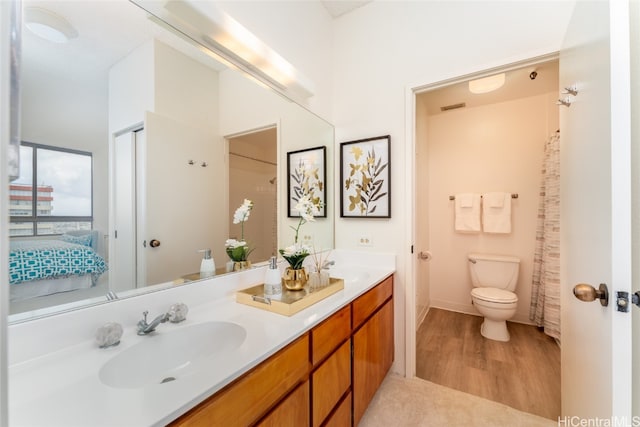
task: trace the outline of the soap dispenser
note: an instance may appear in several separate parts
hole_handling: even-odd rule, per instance
[[[215,266],[214,260],[211,255],[211,248],[204,249],[197,251],[205,254],[202,259],[200,269],[200,277],[203,278],[214,276],[216,267]]]
[[[268,268],[266,271],[264,282],[264,296],[279,296],[282,292],[282,284],[281,279],[280,272],[277,265],[276,257],[272,256],[270,259]]]

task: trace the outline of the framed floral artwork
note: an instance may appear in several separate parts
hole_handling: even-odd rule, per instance
[[[300,217],[299,213],[295,208],[301,198],[308,196],[312,203],[318,207],[318,213],[313,217],[326,217],[326,146],[322,146],[290,152],[287,153],[287,177],[288,217]]]
[[[391,218],[390,153],[390,135],[382,136],[340,143],[340,180],[341,184],[340,199],[341,217]]]

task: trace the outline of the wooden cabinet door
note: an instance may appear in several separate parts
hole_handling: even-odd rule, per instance
[[[288,396],[272,411],[262,420],[255,426],[262,427],[283,427],[287,426],[296,427],[302,427],[309,424],[310,414],[309,381],[306,381],[297,388]]]
[[[289,345],[236,381],[172,423],[172,426],[245,426],[253,424],[265,414],[276,403],[299,383],[306,380],[310,370],[309,355],[309,342],[308,333]]]
[[[394,342],[393,325],[393,299],[391,299],[360,328],[353,336],[353,375],[354,425],[358,424],[367,407],[383,380],[393,361]]]
[[[327,420],[323,427],[351,427],[352,419],[351,406],[352,408],[352,393],[349,393],[340,404],[332,415]]]
[[[333,409],[348,390],[351,384],[351,367],[350,342],[346,341],[343,345],[330,356],[312,375],[312,425],[315,427],[320,426]]]

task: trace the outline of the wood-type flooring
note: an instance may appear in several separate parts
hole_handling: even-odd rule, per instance
[[[479,333],[483,317],[431,308],[417,332],[417,377],[448,387],[508,405],[513,408],[557,421],[560,414],[560,349],[553,339],[534,326],[507,322],[511,338],[509,342],[502,342],[486,339]]]

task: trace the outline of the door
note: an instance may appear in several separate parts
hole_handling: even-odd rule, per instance
[[[427,314],[427,310],[430,304],[429,291],[429,261],[430,257],[429,244],[429,183],[427,127],[427,123],[425,119],[420,120],[416,119],[415,148],[415,183],[416,189],[415,206],[416,213],[415,230],[415,256],[417,256],[416,268],[415,291],[415,326],[417,330]],[[424,102],[425,97],[416,95],[416,117],[427,117],[428,113],[427,108]]]
[[[136,283],[136,200],[136,132],[128,131],[115,136],[113,143],[113,202],[114,222],[111,233],[110,276],[110,290],[117,292],[131,289],[131,284]]]
[[[626,420],[625,425],[631,422],[631,314],[618,312],[615,307],[615,291],[631,291],[631,219],[629,109],[629,65],[628,1],[608,2],[578,2],[567,31],[560,57],[560,83],[563,88],[574,84],[579,93],[575,96],[567,95],[573,103],[568,107],[561,107],[561,172],[562,318],[562,416],[586,419],[607,419]],[[573,296],[572,289],[577,283],[607,284],[611,293],[609,305],[605,308],[597,302],[581,302]]]
[[[633,279],[632,289],[636,291],[640,290],[640,264],[639,260],[640,248],[640,79],[634,77],[631,81],[631,117],[632,175],[633,179],[632,188],[632,201],[633,205],[632,212],[633,249],[632,253]],[[633,322],[632,329],[636,333],[632,335],[633,346],[632,359],[633,373],[633,387],[632,394],[634,398],[632,411],[634,418],[640,420],[640,368],[640,342],[640,309],[632,309]],[[631,58],[631,76],[638,76],[640,72],[640,1],[632,1],[630,10],[631,16],[630,22]]]
[[[227,259],[223,244],[229,236],[227,223],[228,211],[227,193],[228,183],[215,178],[221,174],[215,173],[228,167],[225,161],[224,144],[209,132],[152,112],[146,112],[145,117],[144,166],[146,173],[143,201],[145,212],[144,230],[139,229],[145,253],[145,263],[139,263],[138,269],[143,269],[146,277],[145,285],[170,282],[199,272],[203,254],[198,250],[211,249],[217,267],[223,266]]]

